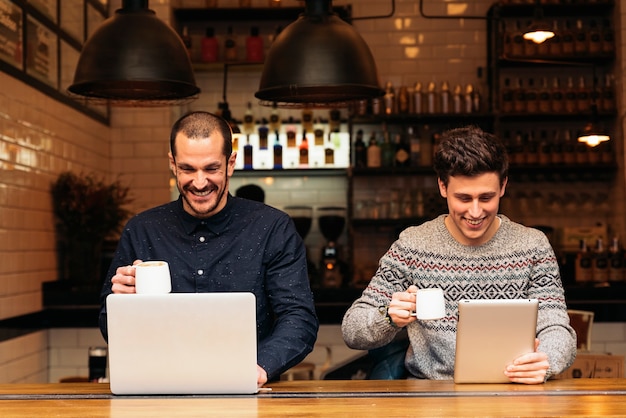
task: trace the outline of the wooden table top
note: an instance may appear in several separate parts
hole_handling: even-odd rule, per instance
[[[622,416],[626,415],[626,379],[567,379],[550,381],[541,385],[495,384],[472,384],[456,385],[450,381],[404,380],[322,381],[302,381],[278,382],[267,385],[272,391],[263,391],[256,395],[115,396],[111,394],[108,384],[81,383],[51,384],[0,384],[0,417],[184,417],[207,416],[267,417],[287,416],[326,417],[333,415],[365,417],[480,416]]]

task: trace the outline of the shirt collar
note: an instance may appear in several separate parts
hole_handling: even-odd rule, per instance
[[[227,202],[225,207],[219,212],[211,217],[202,219],[192,216],[184,210],[182,196],[179,197],[176,203],[176,208],[182,222],[183,227],[186,233],[190,235],[200,228],[206,228],[217,235],[224,231],[229,224],[232,217],[231,215],[233,202],[232,196],[229,193],[227,197]]]

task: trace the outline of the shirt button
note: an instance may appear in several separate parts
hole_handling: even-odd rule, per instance
[[[203,275],[203,270],[201,269],[200,268],[197,272],[198,275]]]
[[[201,236],[203,237],[199,237],[199,241],[201,242],[205,242],[205,237]]]

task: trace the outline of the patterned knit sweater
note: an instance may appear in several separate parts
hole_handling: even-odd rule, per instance
[[[452,379],[455,359],[455,341],[458,313],[458,301],[462,299],[499,299],[536,298],[539,302],[537,337],[540,341],[539,350],[547,354],[550,366],[547,377],[560,373],[573,363],[576,352],[576,334],[569,324],[557,260],[548,240],[542,232],[513,222],[503,215],[499,215],[502,222],[497,232],[491,240],[480,246],[462,245],[451,236],[444,224],[445,214],[419,226],[406,228],[381,259],[376,273],[360,298],[355,301],[343,317],[342,330],[344,341],[350,348],[367,350],[383,346],[392,341],[400,329],[387,321],[383,307],[389,306],[393,292],[405,291],[411,284],[421,288],[440,287],[445,293],[446,315],[442,320],[412,322],[407,327],[410,343],[404,363],[412,377],[432,379]]]

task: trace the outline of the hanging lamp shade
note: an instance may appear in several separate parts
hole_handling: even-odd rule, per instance
[[[86,42],[80,55],[72,85],[68,87],[70,93],[87,98],[105,100],[112,104],[123,105],[156,105],[179,104],[196,97],[200,90],[196,85],[192,67],[187,50],[179,35],[168,25],[156,17],[156,13],[148,8],[148,0],[123,0],[122,8],[117,10],[113,16],[104,21]]]
[[[291,107],[328,108],[345,106],[351,101],[374,98],[384,95],[384,90],[380,87],[375,63],[368,46],[352,25],[339,18],[332,10],[331,0],[306,0],[304,12],[278,35],[267,54],[258,91],[254,94],[264,106],[275,103],[280,107]]]

